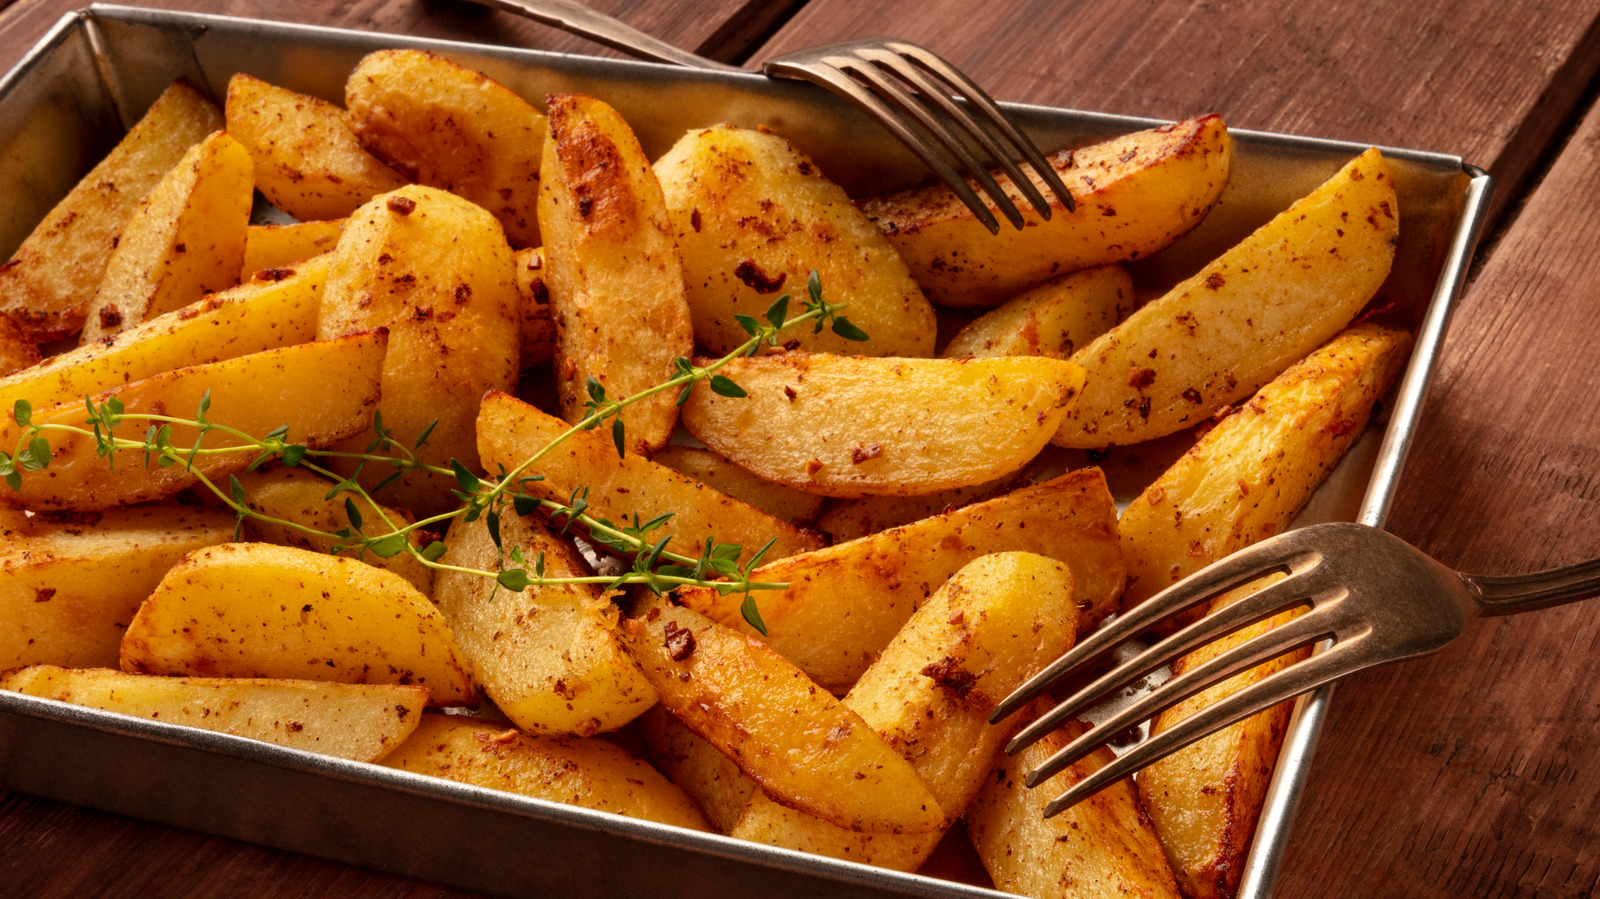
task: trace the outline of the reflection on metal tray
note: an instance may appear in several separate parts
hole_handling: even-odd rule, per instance
[[[504,894],[851,896],[857,895],[1000,896],[991,890],[821,858],[184,728],[0,692],[0,787],[469,888]],[[687,129],[721,122],[770,127],[794,141],[852,194],[912,184],[925,176],[911,156],[849,106],[818,89],[765,77],[198,15],[96,5],[64,19],[0,84],[0,190],[9,200],[0,211],[0,254],[7,255],[174,78],[184,77],[219,99],[235,71],[338,102],[347,74],[367,51],[398,46],[427,48],[485,72],[529,98],[574,90],[605,98],[633,125],[648,153],[658,156]],[[1419,337],[1410,369],[1387,405],[1386,417],[1345,460],[1302,519],[1355,519],[1379,525],[1388,507],[1452,303],[1459,295],[1490,192],[1489,177],[1452,157],[1389,148],[1405,226],[1384,297]],[[1187,275],[1324,180],[1361,146],[1235,130],[1233,177],[1217,208],[1181,243],[1133,267],[1140,291],[1155,292]],[[1328,687],[1299,701],[1241,885],[1241,896],[1268,896],[1330,693]],[[1153,125],[1148,120],[1012,105],[1013,114],[1045,149],[1089,142]],[[1120,493],[1136,492],[1160,468],[1148,449],[1107,459]]]

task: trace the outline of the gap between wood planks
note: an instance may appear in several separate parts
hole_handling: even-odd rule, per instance
[[[1552,129],[1550,140],[1518,183],[1496,183],[1496,193],[1506,192],[1506,198],[1500,202],[1472,260],[1463,294],[1470,292],[1483,268],[1523,212],[1532,196],[1541,188],[1555,163],[1565,152],[1581,127],[1586,116],[1600,99],[1600,72],[1592,76],[1580,97],[1567,111],[1559,126]],[[1600,45],[1600,34],[1586,35],[1586,43]],[[1587,55],[1576,52],[1574,56]]]
[[[749,0],[692,52],[721,62],[741,66],[748,62],[757,48],[763,46],[805,6],[808,0]]]

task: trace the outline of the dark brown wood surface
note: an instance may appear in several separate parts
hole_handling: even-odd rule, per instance
[[[794,13],[754,57],[844,37],[895,34],[930,46],[973,74],[999,98],[1169,118],[1218,110],[1232,125],[1450,152],[1491,170],[1499,180],[1500,229],[1482,251],[1482,268],[1458,313],[1389,526],[1451,566],[1496,573],[1525,571],[1600,555],[1600,224],[1600,114],[1589,108],[1600,55],[1600,4],[1419,0],[1405,4],[1111,0],[992,0],[988,3],[826,0],[782,4],[613,0],[601,5],[649,32],[725,59],[741,59],[753,37]],[[1600,608],[1590,604],[1484,623],[1441,655],[1355,678],[1339,687],[1277,892],[1282,896],[1584,896],[1600,888]],[[0,894],[30,896],[454,896],[466,893],[12,794],[0,800]],[[222,2],[211,11],[582,51],[591,45],[504,16],[442,1],[371,0],[342,4]],[[69,3],[21,0],[0,13],[0,67],[9,66]]]

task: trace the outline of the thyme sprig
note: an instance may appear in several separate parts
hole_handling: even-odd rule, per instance
[[[532,585],[599,584],[609,591],[636,582],[657,593],[683,586],[709,587],[723,594],[746,593],[741,612],[760,633],[767,633],[750,592],[784,587],[788,584],[752,582],[751,574],[772,547],[774,538],[740,564],[743,546],[707,540],[696,557],[669,550],[670,537],[659,533],[672,516],[618,523],[588,514],[587,487],[575,489],[565,502],[532,495],[526,489],[542,477],[527,471],[578,431],[594,430],[610,419],[612,438],[620,458],[626,454],[626,428],[621,413],[629,406],[668,391],[678,390],[676,403],[683,406],[700,380],[717,394],[738,399],[748,394],[721,370],[734,360],[776,345],[779,333],[809,321],[817,334],[825,327],[850,340],[866,340],[867,335],[839,314],[845,305],[825,301],[816,271],[811,272],[801,314],[788,318],[789,294],[771,304],[762,321],[748,315],[735,316],[749,338],[727,354],[703,366],[681,356],[673,360],[673,377],[628,397],[610,398],[604,385],[592,376],[587,383],[586,415],[518,465],[494,478],[481,478],[455,458],[445,467],[424,462],[418,454],[438,422],[431,424],[409,445],[396,438],[375,410],[372,439],[363,452],[327,450],[291,442],[287,426],[280,426],[261,438],[210,419],[211,397],[206,391],[193,418],[129,411],[114,395],[97,404],[87,396],[85,426],[33,421],[31,405],[24,399],[16,402],[12,415],[23,431],[13,452],[0,451],[0,477],[16,491],[25,473],[47,469],[52,455],[47,432],[89,437],[114,472],[118,451],[140,452],[146,468],[181,466],[236,515],[235,539],[240,539],[245,521],[252,518],[329,542],[334,553],[348,549],[386,559],[405,553],[429,568],[492,578],[498,588],[519,592]],[[326,500],[345,494],[346,527],[330,532],[254,509],[239,478],[231,473],[224,488],[194,464],[204,457],[253,452],[246,473],[274,460],[310,471],[332,482]],[[632,562],[622,574],[569,577],[548,576],[543,552],[528,560],[518,547],[504,548],[498,523],[507,510],[522,516],[542,513],[565,533],[577,525],[588,541]],[[372,496],[411,470],[453,478],[458,508],[408,523],[396,521]],[[480,570],[442,562],[447,546],[437,538],[419,546],[411,537],[458,518],[470,523],[482,518],[500,554],[498,571]],[[367,465],[389,465],[394,471],[369,491],[359,481]],[[352,472],[344,476],[319,463],[337,459],[354,461]],[[118,429],[134,423],[146,427],[142,439],[118,436]],[[193,444],[174,444],[175,427],[195,429]],[[211,434],[229,437],[233,445],[206,446]],[[364,508],[373,515],[377,526],[369,533]]]

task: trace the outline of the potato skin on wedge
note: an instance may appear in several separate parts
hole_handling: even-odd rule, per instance
[[[806,527],[814,520],[824,501],[822,497],[798,491],[753,475],[711,450],[683,445],[668,445],[652,454],[651,461],[665,466],[800,527]]]
[[[268,269],[295,269],[298,263],[329,253],[335,248],[346,224],[346,218],[329,221],[312,221],[280,225],[250,225],[247,231],[243,275],[248,280],[270,279],[276,275]]]
[[[204,294],[232,287],[240,281],[253,193],[253,162],[244,146],[224,132],[217,132],[189,150],[140,203],[123,228],[87,312],[80,343],[88,344],[151,318],[201,300]]]
[[[426,715],[414,735],[382,762],[384,766],[566,804],[702,831],[708,829],[702,816],[683,793],[656,770],[609,741],[532,736],[488,722],[458,716]]]
[[[727,834],[732,830],[757,786],[730,758],[691,730],[658,703],[639,718],[652,763],[691,797],[717,832]]]
[[[315,340],[317,315],[328,272],[328,260],[320,257],[247,282],[98,341],[51,357],[40,365],[0,378],[0,409],[9,417],[17,400],[28,400],[33,409],[80,403],[84,397],[167,372]]]
[[[233,543],[195,551],[170,570],[133,618],[121,645],[121,668],[132,673],[207,676],[306,678],[344,683],[399,683],[429,687],[432,705],[470,705],[476,700],[465,665],[448,624],[428,599],[400,576],[353,559],[260,543]]]
[[[683,424],[706,445],[756,475],[802,491],[837,497],[923,494],[982,483],[1020,469],[1045,446],[1082,386],[1082,372],[1073,363],[1039,357],[944,360],[833,356],[829,354],[787,353],[779,355],[735,359],[720,371],[749,394],[743,397],[720,396],[703,383],[697,384],[683,411]]]
[[[1078,349],[1112,328],[1134,308],[1135,296],[1131,278],[1124,267],[1107,264],[1060,277],[1021,294],[981,316],[959,332],[940,354],[942,358],[958,359],[967,356],[1043,356],[1068,359]]]
[[[1211,563],[1287,528],[1366,426],[1373,407],[1403,369],[1412,343],[1408,333],[1365,323],[1344,332],[1272,381],[1220,423],[1128,505],[1119,522],[1130,578],[1125,605],[1136,604]]]
[[[196,728],[229,734],[356,761],[374,762],[391,752],[416,729],[429,694],[425,687],[382,684],[335,684],[307,680],[158,677],[104,669],[77,670],[44,665],[0,674],[0,689]]]
[[[247,148],[255,164],[256,187],[275,206],[302,222],[341,219],[376,195],[404,186],[406,180],[361,147],[349,127],[345,110],[322,99],[281,88],[239,72],[229,80],[225,105],[226,130]]]
[[[143,602],[175,563],[192,551],[233,539],[233,515],[204,507],[149,505],[67,517],[36,515],[13,524],[0,546],[0,651],[0,670],[26,665],[45,664],[88,668],[116,666],[123,633]]]
[[[983,784],[1000,748],[1021,723],[1014,719],[991,726],[987,719],[995,703],[1073,645],[1077,622],[1073,573],[1059,561],[1029,553],[1011,552],[980,556],[957,573],[916,612],[843,701],[911,763],[947,814],[946,827],[952,824]],[[943,832],[908,835],[858,834],[781,806],[757,794],[730,835],[902,870],[913,870],[929,857]]]
[[[944,814],[926,785],[907,762],[855,714],[763,643],[724,627],[692,611],[649,598],[623,624],[624,641],[662,697],[663,705],[698,735],[715,745],[764,789],[785,804],[849,829],[877,833],[926,833],[943,826]]]
[[[1131,779],[1120,781],[1050,818],[1044,817],[1044,807],[1064,790],[1115,759],[1105,746],[1034,789],[1024,787],[1024,776],[1089,728],[1081,722],[1069,722],[1013,757],[997,752],[993,771],[966,811],[969,836],[998,890],[1041,899],[1179,899],[1179,889],[1148,817],[1141,806]],[[1035,711],[1042,713],[1049,706],[1040,704]]]
[[[345,506],[346,493],[329,499],[331,482],[301,467],[279,466],[239,475],[246,497],[246,506],[261,515],[245,518],[242,537],[249,542],[262,542],[305,549],[321,553],[332,552],[341,541],[306,534],[297,528],[277,523],[275,519],[334,533],[351,525]],[[357,547],[346,547],[338,553],[399,574],[424,594],[432,593],[435,572],[405,551],[382,559],[369,552],[363,555]],[[358,514],[366,515],[368,533],[379,534],[385,532],[384,517],[398,527],[410,524],[413,518],[403,511],[370,504],[350,498],[357,503]],[[407,538],[414,545],[419,545],[419,531],[411,531]]]
[[[346,82],[345,99],[351,127],[362,147],[411,181],[447,190],[481,206],[501,222],[510,241],[519,247],[540,245],[536,211],[540,161],[546,127],[545,116],[514,92],[490,78],[424,50],[382,50],[364,57]]]
[[[445,570],[438,573],[433,599],[448,621],[478,683],[507,717],[528,733],[587,736],[620,728],[657,702],[657,694],[622,646],[617,633],[617,609],[595,586],[586,584],[530,586],[514,594],[481,575]],[[589,574],[572,550],[538,524],[508,513],[499,519],[500,542],[492,540],[484,520],[452,522],[441,564],[494,571],[515,547],[530,564],[542,555],[546,577],[583,577]]]
[[[1129,444],[1164,436],[1204,420],[1219,408],[1242,399],[1343,329],[1375,294],[1389,273],[1398,233],[1398,202],[1387,164],[1375,148],[1348,163],[1328,181],[1196,273],[1072,356],[1089,371],[1084,391],[1053,441],[1061,446],[1087,448]]]
[[[416,451],[424,462],[447,467],[453,457],[474,471],[479,470],[474,427],[479,398],[488,390],[509,390],[515,385],[518,368],[517,294],[511,252],[500,225],[482,209],[461,198],[432,187],[413,185],[379,196],[354,213],[335,249],[317,329],[322,338],[379,327],[388,328],[391,342],[383,363],[381,409],[386,427],[408,448],[431,426],[430,438]],[[411,471],[380,492],[377,498],[424,516],[441,513],[457,506],[445,482],[428,472]],[[367,465],[360,480],[371,491],[391,473],[385,465]],[[361,453],[374,436],[370,429],[350,439],[342,448]]]
[[[0,266],[0,310],[11,316],[31,340],[40,341],[64,338],[81,329],[86,319],[86,311],[124,227],[141,200],[193,146],[223,127],[222,111],[182,79],[167,89],[111,152],[55,206],[6,264]]]
[[[780,338],[806,351],[924,358],[933,354],[936,330],[933,309],[893,248],[839,187],[828,180],[811,161],[776,133],[720,125],[689,132],[655,163],[682,252],[696,339],[716,356],[730,352],[749,337],[734,317],[741,314],[760,319],[780,294],[804,296],[810,271],[818,271],[824,295],[831,302],[848,304],[847,317],[869,336],[866,341],[851,341],[827,329],[795,328]],[[789,313],[801,311],[795,301]]]
[[[1088,629],[1116,609],[1125,578],[1112,497],[1099,470],[1085,469],[990,500],[855,540],[760,566],[751,576],[754,581],[789,584],[789,588],[752,593],[769,633],[766,642],[822,685],[839,692],[849,688],[900,631],[919,606],[957,572],[978,557],[997,552],[1028,551],[1065,562],[1077,572],[1074,600],[1080,628]],[[745,634],[755,634],[740,614],[741,594],[719,596],[713,588],[693,587],[675,590],[677,601]]]
[[[1138,779],[1138,790],[1184,895],[1193,899],[1226,899],[1235,895],[1293,707],[1292,699],[1230,726],[1142,769]],[[1268,661],[1186,699],[1157,717],[1151,734],[1159,734],[1206,708],[1310,656],[1309,646]],[[1175,677],[1304,613],[1301,606],[1225,636],[1178,660],[1172,667]],[[1220,596],[1210,608],[1220,609],[1285,578],[1280,571]]]
[[[279,426],[288,426],[288,439],[315,448],[326,448],[364,427],[378,398],[379,375],[388,335],[382,330],[325,341],[290,346],[160,374],[92,397],[97,407],[114,397],[125,403],[125,412],[193,416],[206,395],[210,396],[210,420],[262,438]],[[260,453],[244,446],[239,452],[199,456],[192,466],[146,467],[143,449],[117,449],[114,468],[99,453],[93,436],[51,433],[46,437],[53,451],[47,469],[25,473],[17,490],[0,486],[0,505],[18,509],[83,511],[98,510],[168,497],[199,482],[195,472],[225,484],[228,474],[241,471]],[[58,423],[81,428],[86,414],[83,400],[32,412],[33,424]],[[0,445],[15,446],[22,430],[11,418],[0,419]],[[194,444],[198,429],[179,424],[171,430],[174,447]],[[236,438],[214,431],[207,435],[206,448],[238,446]],[[132,424],[142,438],[144,422]]]
[[[697,555],[708,538],[743,546],[742,558],[748,559],[769,540],[776,539],[766,558],[780,558],[820,547],[822,538],[634,453],[620,459],[609,434],[599,431],[578,431],[523,473],[544,478],[525,485],[528,494],[565,503],[574,491],[586,487],[590,513],[619,522],[638,516],[641,522],[669,512],[673,516],[657,534],[672,534],[671,550]],[[572,427],[565,422],[507,394],[491,393],[483,398],[477,428],[481,457],[488,470],[512,470]]]
[[[1077,209],[1071,213],[1040,184],[1041,192],[1052,201],[1052,217],[1044,222],[1008,181],[1000,180],[1029,225],[1021,230],[1004,227],[993,236],[947,186],[940,184],[861,201],[860,207],[885,232],[933,303],[961,307],[991,307],[1049,279],[1082,268],[1143,258],[1171,244],[1201,221],[1225,188],[1231,165],[1232,142],[1219,115],[1207,115],[1048,157],[1075,199]]]
[[[539,204],[546,261],[544,276],[556,328],[555,375],[562,416],[574,424],[587,417],[590,380],[603,385],[608,399],[621,400],[654,387],[674,374],[673,359],[692,355],[694,342],[680,256],[659,183],[634,133],[612,107],[598,100],[574,93],[549,96],[549,132],[544,147]],[[676,391],[665,391],[634,403],[621,413],[628,449],[646,454],[668,443],[679,416]]]

